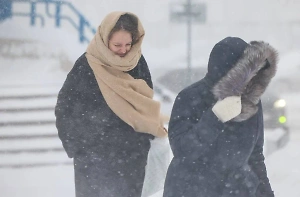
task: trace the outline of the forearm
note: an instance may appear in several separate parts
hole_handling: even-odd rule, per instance
[[[206,153],[217,138],[221,132],[223,125],[213,113],[209,108],[197,123],[193,123],[187,119],[183,118],[179,121],[177,120],[173,123],[171,118],[169,129],[169,136],[170,142],[174,155],[180,157],[189,155],[190,157],[197,158]]]
[[[75,153],[80,149],[78,148],[83,146],[82,145],[81,141],[83,138],[81,135],[80,128],[75,122],[75,121],[69,118],[57,118],[56,125],[58,131],[58,135],[66,152],[68,155],[68,157],[73,158]]]

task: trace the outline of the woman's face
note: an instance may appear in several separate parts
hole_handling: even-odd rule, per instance
[[[113,33],[110,40],[109,41],[108,45],[109,49],[117,55],[121,57],[123,57],[130,51],[132,44],[132,37],[130,32],[124,30],[120,30],[118,31]]]

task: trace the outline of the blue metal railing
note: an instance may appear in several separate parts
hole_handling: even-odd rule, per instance
[[[12,15],[12,4],[11,0],[0,0],[0,21],[2,21],[6,19],[6,18],[10,18]]]
[[[81,43],[85,42],[89,42],[89,40],[85,34],[86,29],[87,30],[94,34],[96,33],[96,29],[92,27],[92,26],[78,10],[71,3],[66,1],[50,0],[10,0],[9,1],[13,3],[23,2],[21,3],[29,3],[30,5],[30,11],[29,13],[25,13],[13,12],[9,14],[11,15],[6,17],[6,18],[14,16],[26,16],[30,17],[30,23],[32,26],[36,25],[36,19],[40,19],[42,27],[45,23],[44,15],[38,14],[36,8],[37,4],[45,4],[45,8],[46,16],[50,18],[54,18],[56,27],[61,27],[61,21],[64,20],[68,21],[78,32],[79,34],[79,40]],[[78,18],[77,24],[71,17],[64,15],[62,15],[61,11],[63,6],[70,8],[70,9]],[[50,11],[50,6],[55,6],[55,11],[53,15]],[[2,1],[6,3],[8,0],[4,0],[0,0],[1,3]],[[9,8],[12,9],[12,6]]]
[[[62,1],[44,0],[46,3],[46,12],[48,16],[48,17],[55,18],[55,22],[57,27],[60,27],[61,24],[61,20],[65,20],[69,21],[72,26],[79,32],[79,38],[80,42],[89,42],[89,41],[85,35],[84,33],[86,28],[95,35],[96,31],[91,25],[77,9],[69,2]],[[62,15],[61,14],[61,8],[62,6],[66,6],[70,8],[78,17],[79,21],[78,22],[78,26],[70,17]],[[56,9],[55,8],[55,13],[54,15],[50,13],[49,5],[51,4],[54,4]]]

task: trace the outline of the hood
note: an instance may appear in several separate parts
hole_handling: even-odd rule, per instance
[[[138,39],[142,41],[142,40],[144,36],[145,32],[140,20],[139,19],[136,15],[130,12],[116,11],[109,13],[103,20],[98,28],[98,32],[100,35],[106,47],[108,47],[108,38],[111,31],[116,24],[119,19],[122,15],[127,14],[131,15],[137,19],[138,23],[138,29],[139,37]]]
[[[276,72],[278,59],[278,54],[276,50],[267,43],[260,41],[253,41],[248,44],[240,38],[228,37],[216,44],[211,53],[208,68],[208,72],[206,76],[213,86],[211,90],[216,100],[221,100],[229,96],[242,96],[242,111],[240,115],[233,119],[233,121],[243,121],[251,117],[256,113],[258,109],[257,105],[261,96],[265,91],[272,78],[273,78]]]
[[[142,53],[141,48],[142,42],[145,34],[144,29],[140,21],[137,16],[132,13],[128,12],[115,11],[108,14],[103,20],[99,26],[96,33],[91,41],[88,46],[86,52],[87,52],[86,56],[88,60],[90,65],[93,64],[104,65],[107,67],[112,67],[111,71],[112,70],[125,71],[133,70],[131,69],[135,68],[140,58]],[[108,40],[110,32],[114,27],[119,19],[123,14],[128,14],[132,16],[137,19],[138,25],[138,38],[136,43],[132,45],[130,50],[125,57],[121,57],[117,55],[109,49],[108,44],[109,40]]]

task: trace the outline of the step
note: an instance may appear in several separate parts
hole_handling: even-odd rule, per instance
[[[15,113],[13,112],[0,112],[0,118],[1,116],[0,123],[0,127],[3,126],[18,125],[23,126],[30,125],[34,125],[45,124],[50,125],[55,123],[55,117],[54,110],[48,110],[46,111],[24,111]]]
[[[20,85],[16,86],[17,85],[5,86],[1,86],[0,84],[0,99],[3,98],[7,98],[20,97],[22,98],[27,96],[28,97],[48,96],[55,97],[57,96],[60,89],[61,88],[61,84],[57,85],[39,85],[34,84],[30,85],[23,85],[25,86]]]
[[[16,98],[18,99],[0,99],[0,112],[9,111],[35,110],[46,110],[51,109],[52,109],[53,111],[57,101],[57,97],[53,97],[55,96],[51,97],[46,97],[26,99]]]
[[[0,153],[9,152],[14,153],[14,151],[17,153],[16,151],[23,152],[30,152],[34,153],[34,151],[37,152],[45,152],[44,148],[45,149],[51,149],[56,152],[57,148],[62,148],[62,144],[59,138],[57,136],[55,137],[47,138],[43,138],[38,140],[34,139],[16,139],[4,140],[0,140]]]
[[[37,154],[39,153],[35,154],[22,153],[17,155],[7,154],[1,155],[0,166],[0,168],[25,168],[46,166],[63,165],[72,165],[72,159],[68,158],[66,153],[63,151],[59,151],[61,152],[52,152]]]
[[[0,127],[0,141],[1,139],[1,137],[11,137],[26,136],[43,135],[50,135],[57,134],[57,129],[54,123],[50,125],[44,125],[26,126],[14,126]],[[1,144],[1,141],[0,142]]]

